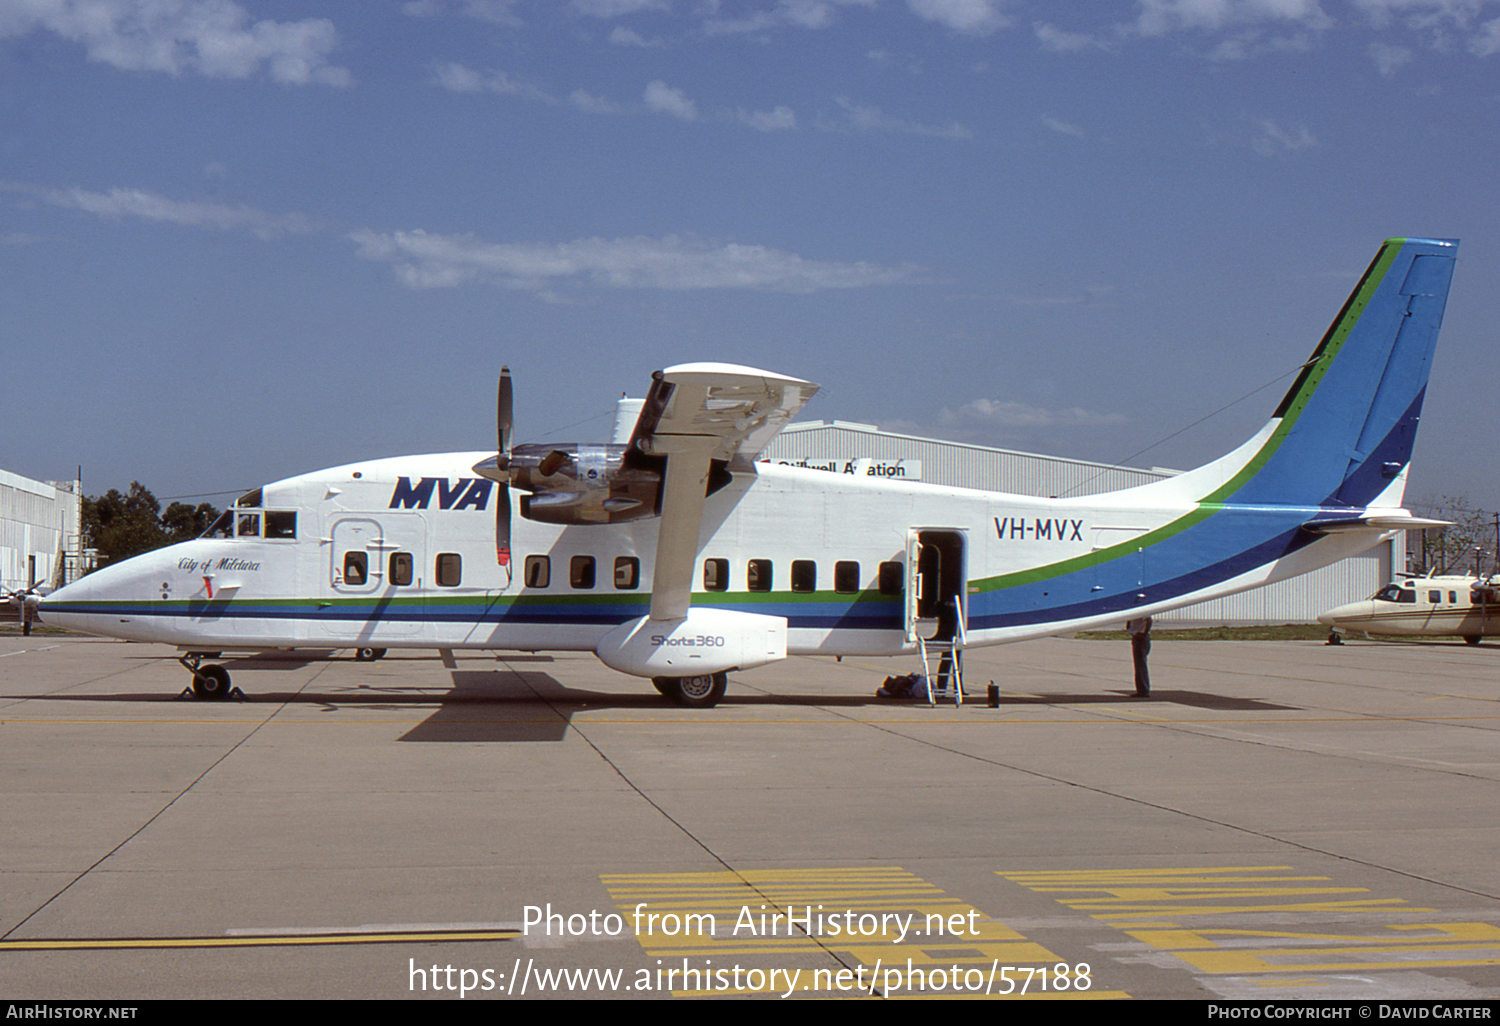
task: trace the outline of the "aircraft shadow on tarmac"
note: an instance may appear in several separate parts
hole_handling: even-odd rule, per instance
[[[1290,706],[1261,700],[1182,690],[1166,690],[1153,688],[1149,700],[1141,702],[1138,708],[1145,708],[1152,704],[1168,703],[1200,709],[1225,712],[1297,711],[1302,707]],[[1055,693],[1039,695],[1001,695],[998,706],[1062,705],[1119,704],[1122,698],[1135,699],[1133,689],[1101,693]]]
[[[259,690],[254,675],[242,677],[250,687],[242,701],[252,704],[279,703],[322,706],[331,713],[343,708],[383,710],[437,706],[433,712],[398,740],[420,742],[538,742],[563,740],[574,713],[609,709],[676,712],[697,719],[723,714],[715,711],[678,709],[653,692],[602,692],[567,686],[549,673],[496,668],[481,670],[450,669],[451,687],[436,688],[402,683],[358,683],[320,688],[318,680],[298,691]],[[1290,711],[1297,707],[1257,700],[1184,690],[1155,690],[1149,702],[1133,703],[1133,691],[1000,695],[999,710],[1040,706],[1116,705],[1129,698],[1136,709],[1165,703],[1218,712]],[[736,707],[793,708],[905,708],[915,712],[929,708],[924,700],[889,700],[872,694],[780,694],[732,689],[721,703],[721,711]],[[321,656],[280,652],[223,661],[235,670],[285,669],[327,659]],[[82,694],[75,692],[25,697],[54,701],[163,702],[183,697],[159,692],[142,693]],[[963,704],[981,710],[987,702],[983,691],[971,686]],[[553,662],[549,656],[507,657],[507,662]],[[951,698],[940,702],[938,708],[952,708]]]

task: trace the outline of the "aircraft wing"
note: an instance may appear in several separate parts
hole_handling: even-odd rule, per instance
[[[710,458],[732,464],[732,469],[749,469],[752,461],[818,390],[817,384],[766,371],[723,363],[694,363],[674,366],[653,374],[653,382],[630,441],[649,454],[654,438],[685,435],[717,439]]]
[[[630,441],[633,448],[648,457],[665,457],[651,612],[652,619],[679,619],[687,615],[704,503],[713,477],[731,470],[753,470],[753,460],[818,389],[817,384],[753,368],[719,363],[695,363],[675,366],[656,372]]]

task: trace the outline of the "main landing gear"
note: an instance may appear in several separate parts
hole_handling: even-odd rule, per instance
[[[232,685],[229,673],[221,664],[201,665],[205,658],[216,658],[220,653],[190,652],[178,659],[179,663],[189,670],[193,677],[192,684],[180,694],[179,698],[192,697],[201,700],[222,700],[229,697],[244,698],[244,692]]]
[[[727,672],[686,677],[657,677],[652,679],[652,683],[661,694],[676,703],[691,708],[712,708],[724,697],[727,684]]]

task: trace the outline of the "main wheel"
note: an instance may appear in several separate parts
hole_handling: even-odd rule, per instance
[[[652,678],[652,684],[661,695],[676,702],[679,691],[677,684],[677,678],[661,677]]]
[[[710,708],[717,705],[724,695],[727,684],[727,673],[721,673],[675,678],[676,694],[669,696],[680,705],[692,708]]]
[[[356,649],[355,656],[356,661],[375,661],[381,658],[385,655],[387,650],[383,648],[364,647]]]
[[[216,664],[202,667],[195,673],[192,686],[195,696],[202,700],[222,700],[227,696],[231,688],[230,675],[223,666]]]
[[[1469,645],[1478,645],[1481,640],[1481,636],[1475,635],[1465,635],[1463,638],[1464,642]]]

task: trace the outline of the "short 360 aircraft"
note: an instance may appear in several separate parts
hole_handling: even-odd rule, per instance
[[[1455,259],[1456,241],[1392,238],[1381,249],[1267,424],[1242,446],[1195,471],[1130,489],[1076,498],[1043,498],[839,475],[756,462],[756,456],[817,390],[810,382],[740,366],[702,362],[657,371],[628,440],[606,445],[512,445],[510,375],[500,375],[497,451],[405,457],[354,463],[269,484],[243,497],[207,535],[96,571],[41,600],[45,621],[87,632],[181,647],[199,697],[221,697],[230,690],[228,673],[191,652],[290,647],[593,651],[610,668],[652,680],[660,692],[685,705],[712,706],[724,693],[727,674],[799,654],[885,656],[997,644],[1117,623],[1298,575],[1362,551],[1393,530],[1424,524],[1401,507],[1406,474]]]

